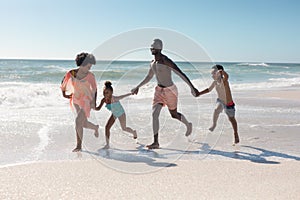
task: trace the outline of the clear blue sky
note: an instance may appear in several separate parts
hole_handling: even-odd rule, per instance
[[[300,62],[300,1],[296,0],[198,0],[192,1],[172,0],[109,0],[101,1],[57,0],[45,1],[35,0],[1,1],[0,23],[1,27],[0,48],[0,58],[68,58],[73,59],[78,52],[85,51],[90,52],[100,44],[117,34],[134,29],[146,27],[157,27],[175,30],[191,38],[203,46],[214,61],[291,62]]]

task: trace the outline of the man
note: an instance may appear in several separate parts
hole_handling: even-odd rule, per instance
[[[161,53],[163,46],[163,42],[159,39],[154,39],[150,49],[152,54],[154,57],[150,65],[150,68],[147,75],[144,79],[136,88],[132,89],[131,93],[137,94],[140,87],[147,83],[155,76],[157,80],[157,85],[155,89],[155,94],[154,94],[152,111],[154,140],[152,144],[146,146],[150,149],[155,149],[159,148],[158,136],[159,126],[159,118],[160,112],[163,106],[166,104],[172,117],[180,121],[186,125],[187,130],[185,135],[188,136],[192,133],[192,123],[188,122],[184,115],[178,112],[177,111],[178,93],[176,85],[172,82],[172,71],[180,77],[184,81],[188,84],[191,89],[192,96],[197,96],[199,92],[193,85],[189,79],[177,66],[173,61],[166,56]]]

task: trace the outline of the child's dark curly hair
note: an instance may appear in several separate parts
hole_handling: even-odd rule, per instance
[[[112,84],[110,81],[107,81],[103,84],[105,85],[104,90],[107,89],[108,89],[112,91],[113,91]]]
[[[76,57],[75,62],[76,60],[76,65],[79,66],[84,66],[90,63],[90,64],[94,64],[92,65],[96,64],[96,60],[94,56],[94,55],[82,52],[83,53],[78,54]]]

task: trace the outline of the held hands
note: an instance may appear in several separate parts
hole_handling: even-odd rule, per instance
[[[95,108],[96,111],[99,111],[105,102],[105,98],[102,98],[101,102],[100,102],[99,106],[96,107]],[[96,104],[94,105],[96,106]]]
[[[191,92],[194,97],[198,97],[200,94],[200,92],[195,88],[194,87],[191,91]]]
[[[133,94],[137,95],[139,90],[139,88],[137,87],[131,90],[132,95]]]
[[[96,107],[95,110],[98,111],[100,110],[100,105]]]

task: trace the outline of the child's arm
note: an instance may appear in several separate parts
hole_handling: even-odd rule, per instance
[[[134,93],[129,93],[122,95],[118,96],[114,96],[115,101],[118,101],[133,94]]]
[[[209,88],[207,88],[197,94],[197,97],[204,94],[209,93],[211,91],[212,91],[216,84],[216,81],[214,81]]]
[[[206,89],[202,91],[197,94],[197,97],[210,92],[208,88],[206,88]]]
[[[99,106],[94,109],[98,111],[102,108],[102,107],[105,102],[105,98],[104,97],[101,101],[100,105]]]
[[[225,71],[221,70],[219,70],[219,72],[223,80],[224,81],[228,81],[229,76]]]

